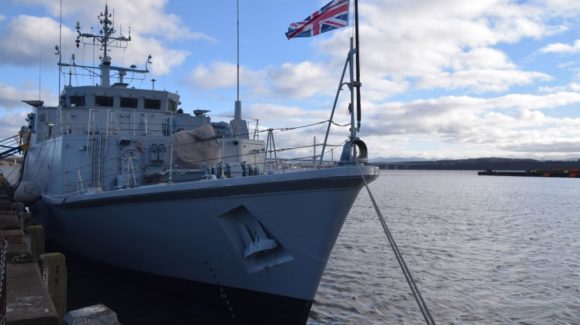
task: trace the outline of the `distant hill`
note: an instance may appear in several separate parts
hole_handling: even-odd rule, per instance
[[[371,164],[378,166],[382,169],[422,170],[514,170],[554,169],[561,169],[580,168],[580,159],[576,160],[567,160],[563,161],[549,160],[519,159],[501,158],[476,158],[472,159],[446,160],[422,161],[377,162]]]
[[[369,162],[374,163],[391,163],[396,162],[394,163],[405,162],[414,162],[427,161],[427,159],[418,157],[387,157],[389,158],[383,157],[379,157],[377,158],[373,158],[369,159]]]

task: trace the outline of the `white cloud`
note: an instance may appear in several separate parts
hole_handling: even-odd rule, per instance
[[[576,82],[572,82],[566,85],[550,87],[540,87],[539,89],[540,93],[545,93],[566,92],[576,92],[580,93],[580,83]]]
[[[214,62],[209,67],[205,65],[198,65],[191,73],[190,78],[196,86],[208,89],[215,88],[222,88],[236,86],[236,65],[224,62]]]
[[[0,139],[4,139],[16,135],[20,129],[21,126],[26,125],[25,119],[28,112],[23,109],[21,110],[13,111],[6,113],[0,115]]]
[[[264,103],[258,103],[250,106],[247,110],[248,116],[262,116],[269,117],[268,119],[269,127],[282,127],[299,126],[296,123],[308,124],[328,119],[328,116],[330,112],[318,110],[318,111],[307,110],[301,107]],[[287,124],[291,120],[292,125]]]
[[[236,77],[237,65],[227,62],[220,61],[218,62],[212,62],[209,66],[200,64],[190,73],[190,81],[197,87],[204,89],[227,88],[236,86]],[[257,89],[264,87],[266,75],[265,71],[258,71],[252,70],[244,66],[240,66],[240,74],[241,86],[244,87],[248,86]]]
[[[132,27],[132,31],[140,35],[146,35],[159,37],[165,39],[187,38],[192,39],[197,39],[209,41],[216,41],[212,37],[200,32],[191,31],[183,22],[181,17],[173,14],[169,14],[164,11],[168,0],[110,0],[106,2],[110,12],[113,16],[116,29],[121,24],[126,34],[128,27]],[[64,17],[73,17],[80,22],[82,27],[87,28],[97,24],[95,17],[98,13],[103,13],[105,1],[99,0],[86,0],[82,1],[70,0],[62,0],[62,13]],[[31,6],[44,6],[53,17],[59,17],[60,13],[60,2],[52,0],[21,0]]]
[[[286,63],[279,67],[269,67],[257,70],[253,70],[243,66],[240,67],[240,78],[242,87],[250,87],[253,93],[268,96],[282,97],[298,99],[322,94],[329,95],[335,92],[338,85],[336,76],[323,65],[306,61],[298,64]],[[190,73],[190,80],[195,86],[207,89],[218,88],[228,88],[236,85],[236,65],[228,62],[214,62],[209,65],[199,65]]]
[[[511,151],[522,157],[535,157],[549,155],[556,157],[568,156],[573,153],[580,157],[580,118],[552,117],[547,113],[561,106],[580,105],[580,94],[573,92],[561,92],[552,94],[538,95],[515,94],[486,99],[466,96],[458,97],[444,97],[427,100],[418,100],[407,103],[391,103],[378,106],[368,105],[363,128],[365,133],[381,136],[383,142],[392,139],[413,138],[415,142],[421,139],[429,140],[445,148],[471,147],[482,155],[489,155],[494,152],[506,156]],[[390,151],[404,151],[408,149],[391,147]],[[456,157],[461,154],[457,152],[449,156]],[[377,141],[375,145],[382,147],[381,143]],[[476,154],[471,152],[467,155],[472,157]],[[431,155],[436,154],[431,150]]]
[[[289,63],[285,63],[279,68],[273,68],[269,69],[268,74],[272,82],[273,92],[283,96],[290,96],[294,98],[304,98],[322,94],[326,95],[330,95],[334,93],[338,84],[336,77],[330,75],[326,66],[322,64],[317,64],[309,61],[305,61],[297,64]]]
[[[23,90],[20,88],[16,88],[12,86],[6,85],[0,82],[0,109],[8,110],[18,108],[26,107],[28,106],[21,101],[26,100],[37,99],[39,98],[39,94],[38,90]],[[55,96],[45,91],[41,91],[41,98],[46,99],[49,101],[56,101]]]
[[[470,89],[473,93],[496,92],[502,92],[507,91],[513,86],[531,84],[537,80],[551,80],[550,76],[543,73],[535,72],[528,72],[515,69],[509,69],[505,70],[501,69],[475,69],[473,70],[466,70],[449,73],[432,74],[420,79],[417,83],[417,88],[443,88],[448,90],[461,89]]]
[[[410,88],[410,82],[403,80],[391,80],[379,74],[368,73],[370,74],[366,74],[362,83],[361,91],[364,95],[364,99],[366,100],[379,102],[385,100],[393,95],[403,93]],[[346,93],[341,96],[349,96],[349,93]],[[344,87],[345,91],[348,88]]]
[[[547,14],[541,4],[520,4],[505,0],[464,1],[458,0],[435,0],[431,1],[412,0],[408,1],[374,1],[361,5],[361,52],[362,76],[372,75],[372,80],[389,80],[400,83],[398,89],[431,88],[465,89],[474,92],[503,92],[514,86],[529,85],[550,79],[546,74],[534,71],[525,71],[518,67],[498,45],[515,43],[527,38],[539,38],[562,31],[562,26],[549,24]],[[349,30],[345,30],[315,44],[325,53],[335,53],[335,61],[342,61],[346,52]],[[368,83],[366,89],[374,93],[380,92],[381,88]]]
[[[56,52],[54,48],[59,42],[59,23],[51,18],[43,17],[25,16],[21,15],[13,18],[4,35],[0,40],[0,60],[5,64],[13,64],[24,65],[37,64],[42,55],[43,62],[50,61],[55,65],[58,60],[57,56],[52,55]],[[167,48],[158,40],[151,38],[141,38],[137,42],[133,42],[129,48],[124,51],[112,48],[113,63],[118,65],[120,61],[126,61],[127,65],[137,64],[143,68],[148,55],[153,54],[153,61],[152,72],[158,74],[166,74],[174,67],[183,63],[189,53],[185,51]],[[63,37],[62,48],[63,61],[68,62],[70,54],[76,53],[77,64],[85,64],[92,65],[92,52],[82,47],[73,51],[73,41],[76,37],[76,33],[63,25],[62,33]]]
[[[17,107],[22,106],[22,102],[21,102],[24,98],[22,92],[18,91],[16,88],[9,86],[0,83],[0,108],[13,108]]]
[[[4,64],[10,64],[27,65],[33,63],[37,63],[41,54],[45,61],[47,57],[56,63],[59,60],[52,54],[55,53],[54,47],[59,43],[59,23],[48,17],[40,17],[21,15],[13,18],[0,39],[0,61]],[[65,27],[63,30],[63,36],[72,39],[74,34],[71,30]]]
[[[513,69],[517,67],[512,63],[504,52],[488,47],[483,47],[481,48],[476,48],[467,52],[463,52],[458,55],[455,61],[450,64],[456,70],[486,69]]]
[[[127,36],[130,27],[133,41],[127,49],[112,49],[113,64],[119,64],[119,61],[136,64],[142,68],[146,59],[150,53],[153,57],[152,73],[159,75],[167,74],[174,68],[182,64],[190,53],[185,50],[174,49],[166,45],[167,42],[182,38],[215,42],[214,38],[203,33],[192,31],[185,25],[179,16],[164,13],[165,1],[150,0],[142,1],[130,0],[124,1],[112,0],[107,3],[114,16],[115,28]],[[12,19],[10,25],[2,32],[0,44],[0,58],[3,62],[23,65],[38,61],[39,54],[50,55],[54,52],[54,46],[59,43],[59,25],[58,18],[25,16],[19,16]],[[103,2],[99,0],[89,0],[81,2],[65,0],[63,4],[63,18],[72,18],[81,22],[81,32],[90,32],[90,26],[97,27],[96,10],[104,10]],[[62,46],[63,60],[68,61],[68,57],[73,53],[72,45],[77,33],[63,24]],[[59,2],[50,0],[24,0],[27,4],[37,6],[44,6],[53,17],[59,17]],[[78,64],[93,64],[91,50],[86,50],[83,44],[80,49],[75,50]],[[80,62],[84,56],[87,62]]]
[[[550,44],[540,49],[540,52],[545,53],[565,53],[567,54],[576,53],[580,52],[580,40],[576,40],[573,44],[555,43]]]
[[[152,65],[150,69],[154,75],[164,75],[170,73],[172,69],[182,64],[190,54],[188,51],[174,49],[168,48],[161,43],[158,39],[152,38],[142,38],[137,41],[132,42],[128,49],[127,47],[125,54],[117,50],[113,60],[115,65],[128,65],[135,64],[142,68],[149,54],[152,54]]]
[[[580,93],[567,91],[563,91],[544,95],[522,94],[509,94],[501,97],[489,99],[485,101],[488,108],[511,109],[516,108],[520,109],[547,110],[569,105],[580,104]]]
[[[580,3],[576,0],[546,0],[542,1],[537,1],[544,6],[542,8],[549,12],[553,15],[568,17],[576,15],[580,12]]]

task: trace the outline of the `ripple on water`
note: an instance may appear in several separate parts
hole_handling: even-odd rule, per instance
[[[580,200],[570,198],[580,196],[580,181],[567,179],[491,177],[478,177],[475,172],[441,172],[387,171],[370,186],[403,255],[436,321],[440,324],[580,324],[580,219],[576,214],[580,208]],[[319,287],[308,324],[417,324],[423,320],[376,217],[367,194],[361,191],[338,239]]]

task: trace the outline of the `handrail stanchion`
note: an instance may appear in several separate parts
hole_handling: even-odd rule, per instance
[[[169,183],[172,183],[172,179],[173,165],[173,144],[171,144],[170,147],[170,157],[169,174]]]

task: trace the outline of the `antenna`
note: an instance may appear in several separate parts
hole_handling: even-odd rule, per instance
[[[246,121],[242,119],[242,107],[241,102],[239,98],[239,87],[240,81],[239,74],[240,70],[239,59],[240,48],[239,17],[239,0],[236,1],[237,7],[236,6],[237,30],[237,87],[237,95],[235,103],[235,110],[234,119],[229,122],[232,128],[232,132],[234,137],[238,137],[249,138],[249,134],[247,125]]]
[[[85,33],[81,31],[80,22],[77,21],[75,27],[77,34],[75,42],[76,48],[79,48],[81,44],[93,46],[93,66],[81,65],[77,65],[74,61],[74,57],[70,63],[64,63],[59,59],[59,67],[69,67],[69,87],[72,71],[72,69],[80,68],[89,71],[91,79],[95,77],[100,77],[100,87],[110,87],[110,81],[111,71],[118,71],[119,83],[124,84],[124,78],[128,72],[144,74],[149,73],[148,64],[152,63],[150,54],[145,65],[145,69],[138,69],[134,65],[128,68],[111,65],[112,61],[110,54],[112,48],[116,48],[125,49],[131,40],[131,30],[129,26],[128,36],[121,35],[115,36],[114,34],[118,32],[113,25],[114,13],[108,9],[108,5],[105,5],[105,10],[97,16],[100,27],[98,32],[91,27],[91,33]],[[100,64],[98,67],[94,66],[97,46],[101,54],[99,56]]]
[[[62,106],[60,93],[61,91],[62,65],[61,67],[62,55],[62,0],[60,0],[59,15],[59,43],[57,52],[59,56],[59,67],[58,88],[57,92],[58,96],[58,117],[60,133],[62,134]]]
[[[100,13],[97,18],[101,27],[98,34],[86,33],[81,33],[80,23],[78,21],[75,27],[77,32],[76,47],[78,48],[81,43],[85,44],[83,38],[92,39],[93,44],[97,43],[101,45],[102,55],[100,56],[101,62],[99,67],[101,73],[100,77],[101,81],[100,85],[106,87],[110,86],[110,71],[119,69],[111,66],[111,58],[109,55],[110,47],[123,48],[127,47],[126,42],[131,41],[130,37],[118,36],[113,36],[113,34],[117,32],[113,25],[114,15],[109,12],[108,5],[105,5],[105,11]]]
[[[42,54],[39,54],[39,69],[38,74],[39,72],[38,79],[38,99],[40,102],[41,98],[41,86],[42,68]]]
[[[59,64],[61,61],[61,54],[60,49],[62,49],[62,0],[60,0],[59,17],[59,48],[58,52],[59,58]],[[59,87],[58,91],[60,92],[60,71],[61,69],[59,67]]]
[[[239,78],[240,64],[239,66],[240,58],[239,60],[240,48],[240,40],[239,42],[240,36],[239,31],[240,27],[239,18],[239,0],[237,0],[237,102],[239,102],[239,86],[240,82]]]

